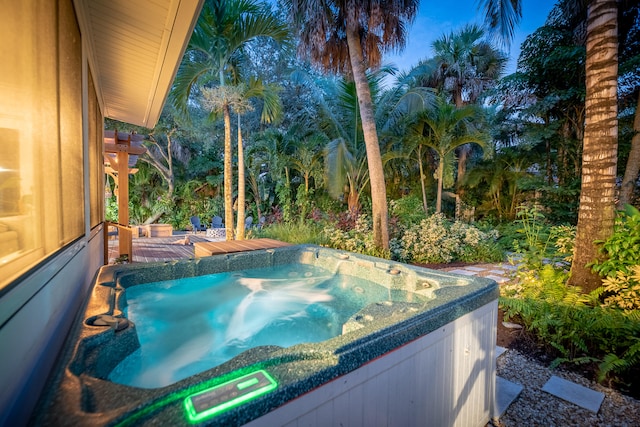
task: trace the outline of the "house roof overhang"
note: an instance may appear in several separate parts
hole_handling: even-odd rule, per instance
[[[149,128],[155,127],[202,7],[204,0],[73,0],[96,87],[98,97],[105,117]]]

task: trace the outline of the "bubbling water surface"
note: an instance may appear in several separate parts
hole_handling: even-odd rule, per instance
[[[324,341],[341,334],[343,324],[354,314],[371,303],[390,300],[406,301],[407,292],[389,289],[373,282],[356,277],[342,275],[311,265],[293,264],[281,266],[207,275],[138,285],[127,288],[127,307],[123,310],[128,319],[134,322],[141,346],[118,365],[108,377],[113,382],[144,388],[162,387],[219,365],[251,348],[264,345],[287,347],[300,343]]]

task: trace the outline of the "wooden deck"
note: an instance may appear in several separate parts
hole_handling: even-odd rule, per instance
[[[202,233],[190,234],[175,234],[170,237],[141,237],[133,239],[133,262],[155,262],[198,257],[220,254],[288,246],[289,243],[271,239],[252,239],[240,241],[211,241]],[[109,264],[114,263],[118,250],[118,240],[109,240]],[[184,244],[184,240],[188,236],[190,244]]]
[[[199,257],[238,252],[281,247],[290,245],[289,243],[267,238],[260,238],[256,239],[252,239],[236,241],[204,242],[200,242],[194,243],[195,251],[195,256]]]

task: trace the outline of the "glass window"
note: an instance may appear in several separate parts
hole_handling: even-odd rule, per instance
[[[58,2],[3,2],[3,12],[0,16],[0,59],[4,65],[0,72],[0,292],[24,272],[56,251],[84,234],[84,217],[82,127],[82,56],[80,35],[71,1]]]
[[[104,173],[102,166],[103,160],[103,120],[94,88],[91,72],[89,72],[89,91],[88,100],[89,138],[90,192],[90,225],[92,229],[104,221],[105,186]]]

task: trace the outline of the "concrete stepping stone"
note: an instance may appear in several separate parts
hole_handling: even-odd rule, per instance
[[[507,351],[508,350],[504,347],[500,346],[496,346],[495,353],[495,357],[496,359]]]
[[[593,412],[597,413],[604,399],[604,394],[556,376],[552,376],[543,387],[542,390],[555,396],[574,404]]]
[[[474,266],[468,266],[463,268],[466,270],[468,270],[476,272],[482,272],[487,270],[487,268],[478,267]]]
[[[449,271],[449,273],[453,273],[460,274],[468,276],[472,276],[476,274],[476,272],[470,271],[463,269],[457,269]]]
[[[493,418],[497,419],[501,417],[523,390],[523,386],[519,384],[509,381],[499,376],[496,376],[496,394],[494,404]]]
[[[509,278],[503,276],[491,275],[487,275],[489,276],[484,276],[490,279],[494,280],[498,283],[504,283],[509,281]]]
[[[523,327],[523,326],[516,323],[509,322],[505,321],[503,321],[502,324],[505,328],[512,329],[522,329]]]

